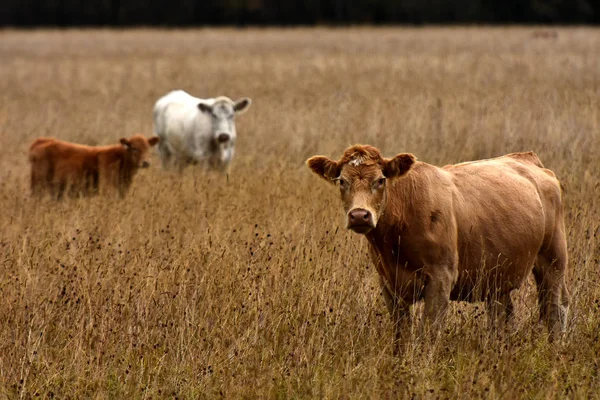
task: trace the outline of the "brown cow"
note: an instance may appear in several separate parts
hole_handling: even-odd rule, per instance
[[[370,254],[378,272],[385,299],[395,325],[396,341],[409,321],[409,306],[421,299],[425,300],[424,321],[435,322],[443,318],[450,300],[486,301],[492,322],[510,316],[513,308],[509,292],[522,286],[532,269],[537,283],[541,320],[545,321],[554,338],[564,331],[568,306],[568,295],[565,283],[567,255],[561,187],[553,172],[544,168],[536,154],[532,152],[510,154],[497,158],[451,165],[441,168],[419,161],[411,154],[400,154],[391,159],[382,158],[379,150],[371,146],[356,145],[347,149],[338,162],[323,156],[312,157],[306,162],[313,172],[330,182],[338,184],[345,210],[348,228],[365,235],[370,245]]]
[[[72,195],[91,195],[97,192],[101,183],[106,186],[116,188],[123,198],[131,184],[133,177],[139,168],[145,168],[149,166],[149,149],[160,140],[156,136],[148,139],[141,135],[135,135],[128,139],[122,138],[119,145],[105,146],[89,146],[60,141],[53,138],[37,138],[29,148],[29,158],[31,165],[31,185],[32,193],[38,195],[48,192],[53,196],[60,199],[67,188]]]

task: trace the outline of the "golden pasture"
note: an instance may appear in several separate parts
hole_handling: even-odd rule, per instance
[[[600,358],[600,162],[600,31],[583,28],[560,29],[556,38],[539,37],[533,29],[511,28],[323,29],[0,31],[0,397],[8,398],[349,398],[598,398]],[[337,158],[346,146],[363,142],[380,147],[387,157],[409,151],[421,160],[437,165],[497,156],[508,152],[534,150],[564,183],[570,266],[571,311],[564,343],[550,344],[538,323],[534,282],[513,293],[517,315],[509,333],[498,338],[488,328],[483,304],[453,303],[440,339],[425,346],[416,325],[406,355],[392,356],[392,329],[364,238],[345,230],[338,190],[311,174],[303,162],[315,153]],[[251,109],[237,119],[238,142],[229,177],[190,168],[182,175],[162,171],[155,153],[152,168],[140,171],[126,199],[105,196],[56,202],[29,198],[27,148],[36,136],[49,136],[89,144],[110,144],[136,132],[152,135],[152,106],[158,97],[177,87],[203,98],[219,95],[253,98]]]

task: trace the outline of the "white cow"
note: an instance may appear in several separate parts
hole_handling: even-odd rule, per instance
[[[160,139],[158,150],[164,170],[175,164],[181,172],[187,164],[200,164],[207,168],[211,168],[226,172],[234,154],[236,138],[235,115],[243,113],[251,103],[251,98],[242,98],[234,102],[228,97],[219,97],[207,99],[202,99],[194,97],[182,90],[175,90],[160,98],[155,104],[153,112],[155,133]]]

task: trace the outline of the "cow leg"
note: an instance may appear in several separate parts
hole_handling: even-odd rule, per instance
[[[558,224],[553,235],[551,245],[546,249],[538,254],[536,262],[533,271],[537,286],[538,292],[538,300],[540,311],[540,320],[545,322],[553,339],[557,339],[565,331],[568,311],[569,300],[569,296],[565,280],[567,264],[568,260],[566,243],[563,224]]]
[[[486,305],[489,317],[489,322],[491,326],[497,329],[505,326],[512,319],[514,308],[512,300],[510,296],[510,292],[506,292],[500,294],[488,296],[486,300]]]
[[[131,181],[129,180],[122,180],[118,186],[119,197],[123,200],[126,196],[128,192],[131,185]]]
[[[43,192],[43,184],[44,186],[43,178],[39,176],[40,174],[32,166],[31,175],[31,192],[32,196],[38,197],[42,197],[41,196]]]
[[[67,186],[66,182],[62,181],[60,182],[58,182],[55,186],[55,196],[57,200],[62,200],[62,199],[67,188]]]
[[[158,144],[158,152],[160,157],[163,170],[169,170],[172,164],[172,155],[171,151],[168,146],[168,145],[165,140],[160,140]]]
[[[426,268],[427,279],[425,289],[425,303],[423,321],[423,328],[432,327],[435,333],[443,323],[449,305],[451,289],[456,281],[457,275],[457,268],[441,265]]]
[[[82,187],[81,194],[84,196],[89,196],[95,194],[98,188],[99,176],[97,171],[89,170],[91,171],[85,171],[84,174],[83,182],[81,186]]]
[[[63,197],[68,185],[67,179],[63,176],[57,175],[59,176],[54,177],[50,184],[52,197],[56,199],[57,200],[62,200]]]
[[[97,194],[99,193],[100,179],[100,175],[99,171],[95,170],[97,171],[93,171],[92,176],[92,188],[93,194]]]
[[[179,174],[183,174],[183,172],[187,165],[187,162],[183,161],[182,161],[178,163],[178,170]]]
[[[32,163],[31,168],[31,191],[33,196],[41,197],[45,191],[49,190],[52,186],[53,174],[52,164],[46,160],[45,160]]]
[[[398,297],[390,292],[381,275],[379,279],[383,296],[394,326],[394,355],[400,355],[404,350],[407,339],[410,335],[411,318],[410,311],[410,304],[397,298]]]

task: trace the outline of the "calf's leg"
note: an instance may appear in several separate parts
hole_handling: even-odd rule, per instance
[[[32,196],[40,197],[42,195],[44,187],[43,176],[42,178],[37,170],[32,166],[31,173],[31,192]]]

